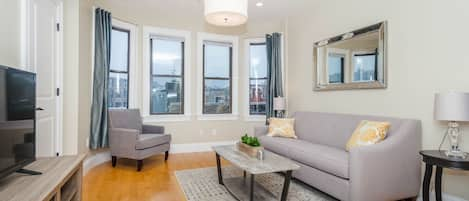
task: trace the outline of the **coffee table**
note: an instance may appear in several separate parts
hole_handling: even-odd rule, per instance
[[[280,201],[286,201],[291,177],[292,171],[300,168],[301,167],[289,159],[266,150],[264,150],[264,159],[260,160],[247,155],[237,149],[236,145],[224,145],[222,146],[214,146],[213,149],[216,153],[216,158],[219,183],[225,186],[228,191],[237,199],[243,201],[250,201],[279,200],[274,194],[263,187],[255,181],[255,175],[280,172],[285,172],[285,177]],[[245,171],[243,177],[228,178],[224,179],[223,178],[220,160],[220,156],[234,165]],[[250,173],[250,179],[246,179],[246,173]]]

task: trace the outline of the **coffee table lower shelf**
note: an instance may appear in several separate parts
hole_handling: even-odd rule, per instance
[[[241,201],[248,201],[250,200],[251,184],[251,179],[249,178],[240,177],[237,177],[233,178],[224,178],[223,181],[225,188],[236,198]],[[266,201],[279,200],[276,196],[266,189],[261,185],[254,181],[254,187],[255,191],[253,193],[253,197],[255,201]]]

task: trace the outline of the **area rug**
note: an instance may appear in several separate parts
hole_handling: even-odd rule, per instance
[[[192,169],[190,170],[176,171],[175,174],[179,184],[183,191],[188,201],[236,201],[236,199],[228,192],[224,186],[218,184],[218,180],[217,171],[215,167],[210,168]],[[292,180],[290,186],[287,201],[333,201],[336,200],[296,180]],[[280,174],[273,173],[271,174],[265,174],[256,176],[255,180],[261,185],[279,198],[283,187],[284,176]],[[238,177],[242,176],[242,171],[234,166],[229,166],[222,169],[224,179],[225,178]]]

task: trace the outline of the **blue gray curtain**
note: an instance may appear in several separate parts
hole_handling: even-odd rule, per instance
[[[281,33],[274,33],[272,34],[267,34],[266,37],[267,59],[268,70],[267,75],[268,75],[267,92],[267,98],[266,111],[267,121],[271,117],[275,117],[276,115],[273,109],[273,103],[274,97],[283,97],[282,65],[281,39]]]
[[[93,87],[93,94],[91,114],[90,148],[95,149],[107,147],[109,143],[108,136],[108,81],[110,61],[111,32],[112,30],[111,13],[99,8],[95,9],[95,53]]]

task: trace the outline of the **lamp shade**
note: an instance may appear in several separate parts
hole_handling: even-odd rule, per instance
[[[204,8],[205,18],[208,23],[219,26],[237,26],[246,23],[248,16],[248,0],[204,0]]]
[[[276,110],[285,110],[286,106],[286,101],[284,97],[275,97],[273,103],[273,109]]]
[[[469,121],[469,93],[455,92],[450,92],[448,93],[439,93],[435,94],[434,107],[434,119],[442,121]]]

